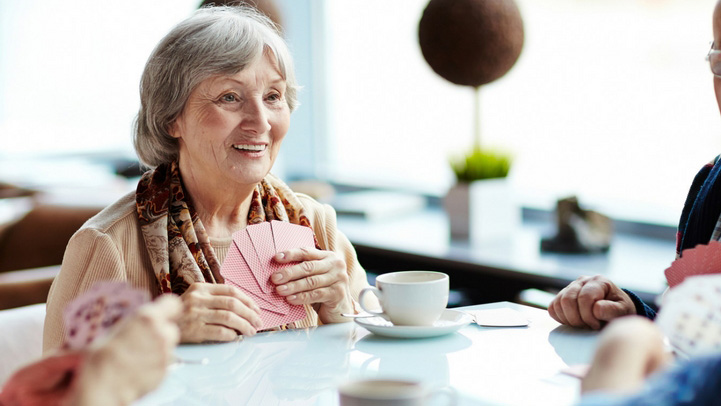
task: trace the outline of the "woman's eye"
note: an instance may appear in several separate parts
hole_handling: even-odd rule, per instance
[[[234,94],[233,93],[229,93],[222,96],[221,99],[224,102],[234,102],[238,101],[238,97]]]
[[[272,93],[267,96],[267,100],[273,102],[281,100],[281,95],[278,93]]]

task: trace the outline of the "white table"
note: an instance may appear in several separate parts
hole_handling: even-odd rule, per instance
[[[596,333],[561,326],[550,318],[546,311],[506,302],[461,308],[463,310],[508,307],[522,311],[532,322],[528,327],[512,328],[485,328],[472,324],[451,335],[424,339],[392,339],[376,336],[354,323],[335,324],[316,328],[259,334],[251,338],[223,344],[181,345],[177,351],[179,356],[188,360],[209,359],[206,365],[185,364],[172,367],[169,375],[159,389],[139,401],[137,405],[338,405],[337,386],[346,380],[361,378],[398,378],[418,380],[431,385],[452,386],[460,396],[460,405],[524,405],[545,404],[561,406],[573,404],[578,398],[580,383],[578,379],[559,373],[567,365],[590,362],[596,342]]]

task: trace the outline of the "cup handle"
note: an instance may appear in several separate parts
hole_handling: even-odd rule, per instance
[[[377,311],[371,310],[365,307],[364,302],[364,298],[365,294],[370,293],[368,292],[375,294],[379,301],[382,301],[382,291],[375,287],[370,286],[365,288],[360,292],[358,301],[361,308],[367,313],[383,317],[385,315],[383,311]]]

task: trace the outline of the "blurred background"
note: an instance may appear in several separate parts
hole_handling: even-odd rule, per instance
[[[574,193],[590,206],[616,218],[675,226],[689,185],[697,170],[719,153],[721,122],[712,89],[712,76],[704,59],[710,45],[712,0],[517,0],[525,25],[525,45],[519,61],[506,76],[481,89],[481,132],[485,144],[510,152],[515,157],[510,178],[524,206],[552,210],[557,198]],[[292,116],[291,128],[274,171],[286,180],[317,179],[335,184],[416,192],[441,197],[454,182],[447,158],[472,144],[473,90],[453,85],[436,75],[422,58],[416,29],[427,0],[277,0],[286,34],[295,57],[301,90],[301,106]],[[86,201],[106,189],[109,202],[135,185],[113,174],[132,164],[131,127],[138,105],[138,83],[143,66],[153,46],[175,24],[197,9],[198,0],[129,0],[106,2],[91,0],[0,0],[0,180],[28,187],[68,191],[69,198]]]

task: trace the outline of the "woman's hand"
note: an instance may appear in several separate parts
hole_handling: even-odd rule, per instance
[[[300,248],[276,254],[275,258],[276,262],[283,264],[298,262],[275,273],[271,276],[271,281],[276,284],[276,292],[285,298],[292,305],[314,305],[322,323],[345,322],[349,320],[343,317],[340,313],[353,312],[353,307],[349,287],[349,278],[347,273],[345,261],[332,251],[325,251],[312,248]]]
[[[550,304],[548,310],[550,316],[560,323],[576,327],[582,327],[597,330],[602,327],[602,323],[621,316],[631,315],[636,313],[635,305],[629,296],[608,279],[599,275],[591,277],[582,276],[560,291]]]
[[[178,343],[180,334],[176,321],[180,315],[182,307],[180,299],[173,295],[163,295],[153,302],[144,306],[134,315],[115,326],[107,338],[93,343],[87,350],[86,360],[80,371],[79,380],[76,385],[74,404],[83,405],[105,404],[110,405],[122,405],[129,404],[155,388],[160,384],[165,375],[167,366],[174,360],[173,352]]]
[[[663,336],[651,321],[643,317],[631,316],[616,320],[607,327],[602,334],[591,366],[588,373],[582,381],[582,392],[588,392],[598,390],[617,392],[629,392],[639,388],[648,375],[667,364],[671,355],[664,349]]]
[[[212,284],[199,282],[193,284],[180,297],[183,303],[183,311],[178,323],[181,333],[181,342],[188,343],[194,343],[206,341],[230,341],[236,339],[239,334],[246,336],[253,336],[262,325],[259,308],[252,299],[233,286],[221,284]]]

